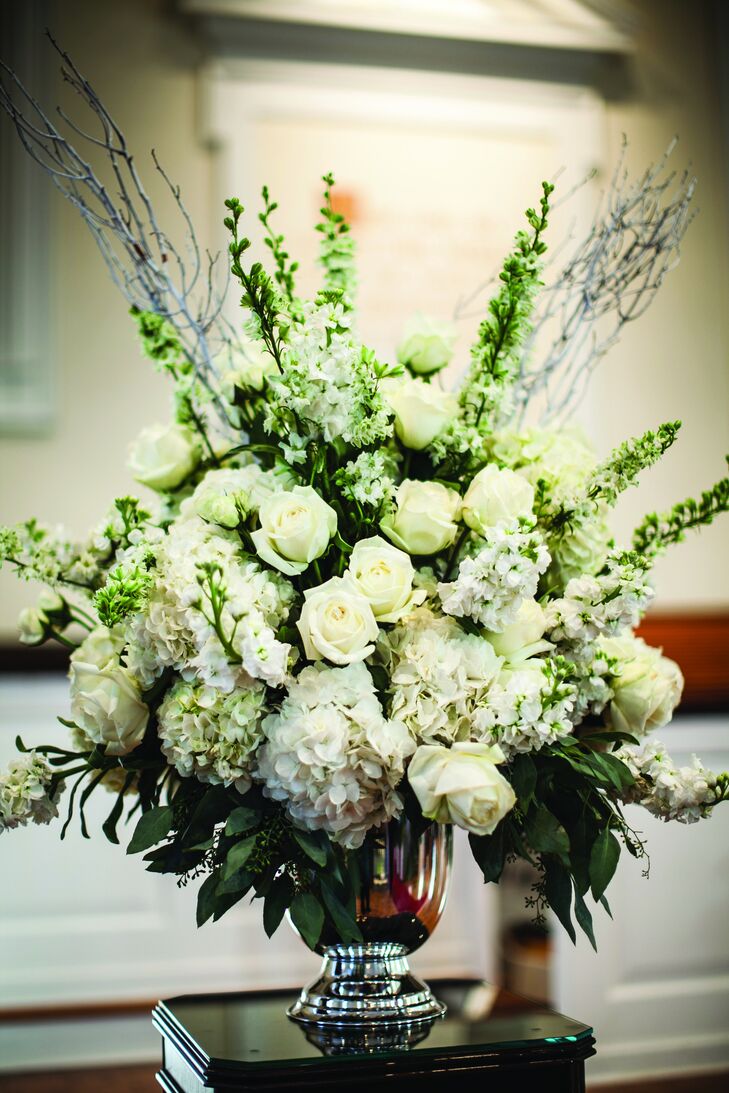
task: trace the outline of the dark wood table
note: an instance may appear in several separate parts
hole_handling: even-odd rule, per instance
[[[169,1093],[196,1093],[200,1091],[359,1089],[386,1080],[389,1089],[480,1091],[491,1093],[529,1089],[539,1093],[581,1093],[585,1090],[584,1061],[595,1053],[591,1027],[479,980],[431,980],[434,993],[449,1006],[447,1014],[431,1024],[392,1030],[314,1032],[289,1020],[284,1012],[298,992],[280,991],[183,996],[158,1003],[152,1018],[163,1039],[163,1063],[156,1080]]]

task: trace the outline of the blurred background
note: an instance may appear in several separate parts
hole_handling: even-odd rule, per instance
[[[43,31],[47,25],[97,91],[125,133],[161,219],[174,225],[174,212],[149,155],[152,147],[183,195],[202,244],[214,251],[224,244],[222,201],[234,193],[245,203],[254,240],[261,184],[279,201],[278,225],[302,266],[301,289],[313,289],[322,173],[332,170],[359,246],[361,335],[387,359],[413,311],[459,320],[458,366],[462,366],[488,297],[488,284],[544,177],[557,181],[557,197],[583,182],[551,219],[550,242],[584,234],[615,167],[626,134],[628,169],[639,175],[679,136],[671,162],[696,174],[698,215],[654,304],[604,361],[579,415],[600,452],[665,420],[683,419],[681,440],[621,503],[615,532],[625,540],[645,511],[664,508],[721,478],[729,437],[729,9],[720,0],[104,0],[5,0],[0,8],[0,53],[44,103],[76,107]],[[301,983],[317,965],[292,934],[268,943],[253,908],[239,908],[212,930],[194,931],[193,892],[178,892],[169,878],[151,877],[105,842],[33,828],[0,839],[0,1086],[16,1072],[149,1062],[159,1053],[147,1014],[154,999],[168,994]],[[635,861],[623,862],[611,898],[615,919],[598,922],[599,953],[531,925],[523,904],[533,878],[521,871],[486,889],[462,852],[447,916],[416,964],[425,974],[484,974],[595,1026],[599,1053],[587,1067],[591,1085],[692,1073],[692,1088],[723,1088],[729,1067],[729,808],[708,823],[679,830],[639,817],[651,851],[650,884]],[[170,392],[138,350],[134,327],[86,228],[23,151],[7,118],[0,121],[0,523],[36,516],[82,534],[100,519],[113,497],[136,490],[125,467],[127,446],[143,426],[170,416]],[[682,545],[656,567],[658,595],[644,635],[682,663],[688,682],[682,712],[663,737],[678,759],[697,751],[714,769],[729,767],[729,524],[728,519]],[[36,592],[3,570],[0,574],[0,764],[7,759],[18,731],[29,744],[44,739],[66,703],[63,659],[16,645],[16,616]]]

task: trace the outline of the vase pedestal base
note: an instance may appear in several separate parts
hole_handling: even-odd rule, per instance
[[[405,947],[401,944],[372,942],[364,944],[332,946],[325,951],[321,972],[315,980],[303,989],[298,999],[287,1011],[288,1016],[302,1024],[329,1027],[409,1026],[414,1024],[429,1023],[446,1013],[446,1005],[437,1000],[429,987],[410,971]]]

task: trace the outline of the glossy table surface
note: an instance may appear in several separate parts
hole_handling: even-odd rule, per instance
[[[435,995],[449,1006],[445,1016],[428,1024],[368,1031],[328,1029],[322,1032],[292,1022],[284,1013],[298,992],[280,991],[179,997],[159,1003],[153,1017],[165,1045],[165,1065],[157,1078],[167,1090],[334,1087],[386,1079],[408,1085],[417,1077],[458,1073],[458,1081],[481,1075],[487,1070],[508,1070],[515,1077],[542,1064],[559,1082],[554,1086],[540,1079],[534,1089],[584,1089],[584,1060],[594,1053],[591,1027],[479,980],[431,980]],[[492,1082],[489,1089],[502,1087]]]

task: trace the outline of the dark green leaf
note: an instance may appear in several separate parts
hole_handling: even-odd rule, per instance
[[[290,906],[291,920],[305,942],[310,948],[314,949],[320,937],[324,921],[324,911],[314,895],[310,891],[296,894]]]
[[[219,896],[225,896],[230,894],[237,893],[239,899],[250,890],[255,876],[245,868],[228,875],[218,883],[217,891]]]
[[[576,943],[576,934],[571,919],[572,884],[569,873],[559,862],[553,860],[545,863],[545,894],[547,901],[573,942]]]
[[[584,898],[576,888],[574,894],[574,911],[576,920],[588,938],[594,950],[597,951],[594,934],[591,914],[585,903]]]
[[[266,934],[269,938],[276,932],[293,898],[294,892],[293,882],[287,874],[284,874],[273,881],[265,897],[263,912],[263,923]]]
[[[230,806],[230,799],[224,786],[217,785],[209,788],[196,806],[187,829],[183,832],[182,839],[185,844],[195,845],[207,838],[217,824],[228,817]]]
[[[533,849],[540,852],[556,854],[563,862],[568,863],[570,843],[567,833],[556,817],[543,806],[539,806],[528,813],[525,822],[525,833],[528,840]]]
[[[469,835],[469,843],[473,856],[482,872],[486,883],[493,882],[498,882],[504,867],[506,852],[504,834],[506,825],[502,822],[491,836],[483,836]]]
[[[620,844],[618,840],[606,825],[600,833],[593,845],[590,857],[589,870],[591,890],[593,897],[596,901],[600,900],[614,875],[620,855]]]
[[[363,941],[362,933],[356,921],[334,892],[327,885],[323,878],[320,886],[323,900],[332,922],[343,943]]]
[[[228,852],[224,869],[224,876],[226,879],[239,870],[246,864],[255,846],[257,836],[254,834],[235,844]]]
[[[613,917],[611,909],[607,899],[605,895],[601,895],[599,902],[603,907],[610,918],[612,919]]]
[[[320,866],[324,866],[327,858],[327,849],[325,845],[322,845],[322,838],[320,834],[316,834],[293,827],[292,832],[294,839],[311,860]]]
[[[533,798],[537,780],[537,771],[533,759],[528,754],[516,755],[511,765],[510,774],[511,783],[518,800],[519,807],[526,812]]]
[[[122,814],[124,806],[124,796],[125,792],[131,784],[135,776],[131,771],[127,776],[122,791],[118,794],[117,799],[108,817],[102,826],[102,830],[107,839],[114,844],[118,844],[119,840],[116,831],[116,826]]]
[[[147,811],[140,817],[131,840],[127,849],[127,854],[133,854],[146,850],[163,840],[167,835],[172,825],[174,816],[173,809],[169,806],[158,806]]]
[[[256,826],[259,818],[259,814],[253,810],[247,807],[240,807],[233,810],[228,818],[225,829],[225,835],[230,836],[243,833]]]
[[[220,877],[220,872],[216,870],[212,874],[203,881],[198,892],[198,911],[197,916],[198,922],[198,926],[202,926],[203,922],[207,922],[212,915],[215,909],[215,890]]]

